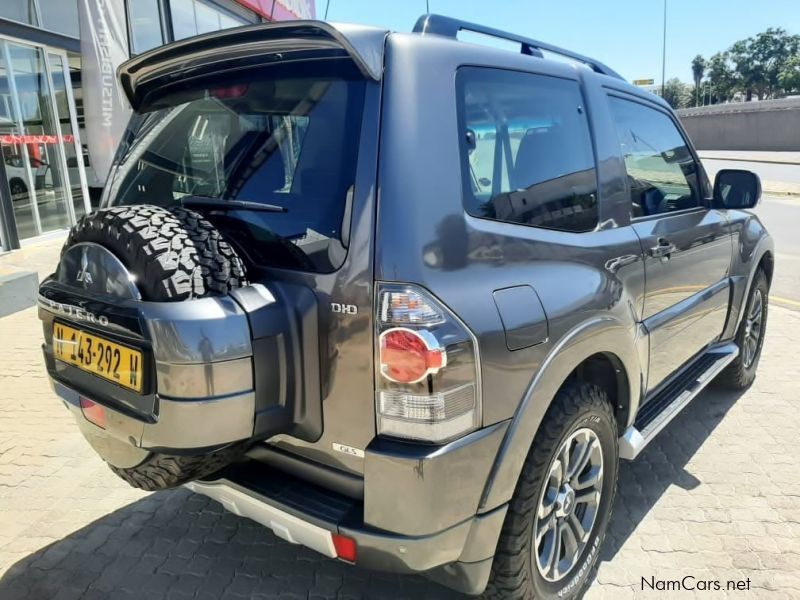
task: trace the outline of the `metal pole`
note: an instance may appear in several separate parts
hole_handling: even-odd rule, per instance
[[[664,97],[665,87],[665,75],[666,53],[666,42],[667,20],[667,0],[664,0],[664,8],[663,31],[662,61],[662,77],[661,94],[662,98]]]

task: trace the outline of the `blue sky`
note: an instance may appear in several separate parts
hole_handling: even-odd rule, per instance
[[[431,12],[448,15],[523,34],[597,58],[629,79],[652,78],[660,82],[663,20],[663,0],[429,0]],[[800,34],[800,0],[668,0],[666,78],[678,77],[687,82],[692,80],[690,62],[698,52],[707,58],[715,52],[726,49],[735,41],[751,36],[771,26],[780,26],[792,33]],[[409,31],[419,15],[425,12],[425,0],[330,0],[329,20],[379,25],[400,31]],[[318,18],[323,18],[327,0],[316,0]]]

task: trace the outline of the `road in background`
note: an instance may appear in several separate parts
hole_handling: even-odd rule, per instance
[[[798,235],[798,226],[800,226],[800,198],[794,197],[765,197],[755,211],[775,240],[776,255],[775,260],[776,265],[771,292],[771,296],[773,301],[789,308],[800,310],[800,235]]]
[[[768,191],[755,211],[774,238],[776,250],[776,265],[771,292],[772,302],[800,311],[800,236],[797,231],[800,226],[800,196],[786,196],[772,195]],[[800,190],[800,164],[793,164],[714,159],[704,158],[703,162],[709,177],[713,180],[719,169],[744,169],[754,171],[764,182],[775,182],[781,187],[791,188],[795,184]]]
[[[800,184],[800,164],[789,164],[766,162],[751,162],[739,160],[727,160],[703,158],[702,161],[710,178],[713,179],[717,171],[723,169],[740,169],[749,170],[759,174],[760,178],[764,181]]]

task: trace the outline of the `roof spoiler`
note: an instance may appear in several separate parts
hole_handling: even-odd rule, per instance
[[[298,20],[232,28],[195,37],[162,46],[132,58],[121,65],[116,74],[132,108],[138,109],[152,90],[162,84],[201,75],[213,70],[223,60],[237,59],[245,66],[257,66],[318,56],[348,56],[366,78],[378,81],[382,77],[384,43],[388,30],[354,25],[332,25],[322,21]]]

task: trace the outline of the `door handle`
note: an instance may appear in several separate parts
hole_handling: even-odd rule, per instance
[[[676,251],[676,246],[664,238],[658,238],[658,245],[650,248],[649,252],[652,257],[665,259],[669,259],[671,254]]]

